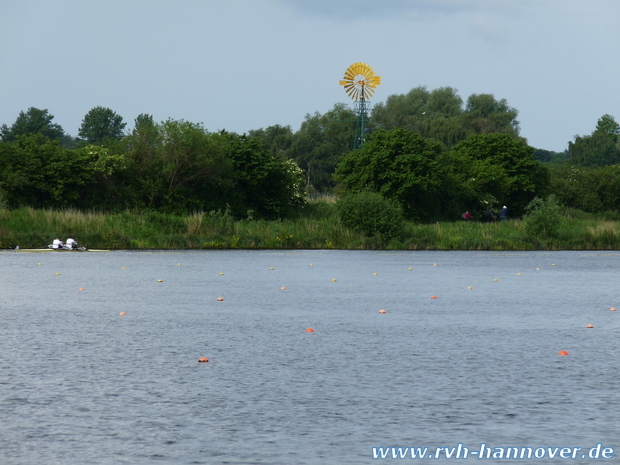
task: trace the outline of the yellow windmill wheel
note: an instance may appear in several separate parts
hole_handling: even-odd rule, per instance
[[[353,64],[347,69],[343,78],[339,84],[344,86],[347,93],[352,99],[356,101],[369,99],[375,91],[377,86],[381,84],[381,78],[375,74],[372,68],[368,65],[364,63],[359,62]]]

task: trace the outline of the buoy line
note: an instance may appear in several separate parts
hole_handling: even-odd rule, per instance
[[[263,253],[259,253],[259,255],[300,255],[321,254],[321,252],[273,252],[269,253],[261,252]]]
[[[607,256],[615,257],[620,256],[620,254],[584,254],[583,257],[609,257]]]

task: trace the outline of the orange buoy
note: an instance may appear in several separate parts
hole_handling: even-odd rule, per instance
[[[375,272],[375,273],[372,274],[375,275],[375,276],[379,274],[380,273]]]
[[[616,311],[617,309],[614,307],[612,307],[608,310],[612,311]]]
[[[332,282],[336,282],[338,280],[336,279],[332,279]]]
[[[378,311],[380,312],[379,313],[383,314],[387,313],[386,310],[382,309]]]
[[[162,279],[158,279],[157,282],[161,283],[164,281]]]
[[[81,287],[77,290],[82,291],[86,289],[82,287]]]
[[[220,301],[224,301],[224,298],[223,297],[219,297],[215,300]]]
[[[562,356],[566,356],[570,354],[565,350],[560,350],[562,351],[558,352],[558,355]]]
[[[209,361],[210,360],[206,357],[200,357],[198,360],[199,363],[205,363]]]
[[[497,278],[492,280],[495,282],[498,282],[499,280]]]
[[[124,312],[120,312],[119,315],[122,316],[126,315],[126,312],[122,311]]]
[[[287,288],[283,286],[283,287],[280,288],[280,290],[286,290]]]
[[[589,328],[594,328],[594,325],[592,324],[588,324],[584,327]]]
[[[316,331],[312,328],[308,328],[305,330],[305,332],[310,333],[312,333]]]
[[[437,299],[437,296],[432,296],[429,298],[433,299]]]

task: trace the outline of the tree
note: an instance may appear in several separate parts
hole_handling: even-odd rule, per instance
[[[123,121],[123,118],[110,109],[98,106],[90,110],[85,116],[80,127],[78,135],[86,144],[100,145],[104,145],[111,142],[120,140],[123,136],[123,132],[126,125]]]
[[[567,159],[568,155],[567,151],[562,152],[558,152],[550,151],[542,149],[535,149],[534,154],[537,160],[544,163],[552,163],[556,164],[563,163]]]
[[[226,195],[231,186],[231,172],[233,165],[229,158],[227,150],[218,137],[205,131],[202,125],[182,120],[174,120],[170,119],[158,126],[159,135],[161,142],[157,149],[157,162],[161,161],[161,175],[165,183],[163,201],[167,208],[174,211],[208,210],[221,207]]]
[[[472,94],[468,98],[464,115],[465,122],[470,129],[476,134],[503,133],[515,136],[519,136],[519,122],[517,121],[518,111],[508,105],[506,99],[496,100],[492,94]]]
[[[556,237],[561,229],[563,218],[563,209],[554,195],[550,195],[546,200],[536,197],[526,206],[526,214],[524,217],[524,228],[527,234],[534,237]]]
[[[116,170],[122,167],[123,156],[109,156],[103,148],[97,147],[74,150],[68,150],[56,141],[47,140],[40,134],[19,136],[14,144],[0,144],[0,186],[3,198],[10,207],[29,206],[36,208],[63,208],[67,207],[90,208],[89,199],[96,198],[93,189],[101,178],[109,177]]]
[[[335,204],[340,217],[345,226],[362,232],[367,236],[371,237],[376,235],[380,235],[382,239],[387,240],[397,237],[402,233],[403,221],[403,211],[399,204],[393,200],[389,200],[377,193],[362,191],[360,192],[351,194],[342,198]]]
[[[389,131],[379,130],[369,136],[364,146],[345,155],[338,166],[334,176],[346,193],[368,191],[381,194],[385,198],[394,200],[401,206],[408,217],[415,220],[429,220],[441,214],[441,203],[440,194],[444,176],[444,172],[440,159],[443,147],[439,142],[425,138],[416,133],[402,129],[394,129]]]
[[[596,128],[590,136],[575,136],[574,142],[569,142],[569,163],[582,166],[606,166],[620,163],[620,126],[611,115],[605,114],[598,120]]]
[[[506,187],[509,182],[509,176],[505,169],[492,158],[476,158],[456,150],[452,151],[442,157],[442,163],[447,172],[445,186],[443,193],[443,209],[447,218],[459,218],[463,211],[472,211],[476,217],[489,209],[497,211],[506,197]]]
[[[444,87],[428,91],[425,86],[412,89],[408,94],[389,96],[385,104],[379,103],[373,108],[371,122],[373,127],[387,130],[399,127],[420,133],[424,137],[435,139],[450,147],[474,134],[492,133],[496,132],[510,134],[518,138],[519,132],[519,123],[516,118],[518,114],[517,110],[509,106],[505,99],[497,101],[492,94],[472,94],[468,99],[464,110],[463,101],[454,88]]]
[[[27,135],[40,134],[47,140],[61,140],[65,135],[63,128],[58,124],[52,122],[54,116],[48,113],[48,110],[42,110],[31,106],[26,112],[21,111],[16,120],[10,128],[4,123],[0,128],[0,139],[4,142],[8,142],[15,141],[19,135]]]
[[[250,138],[257,138],[261,143],[263,148],[271,153],[271,154],[285,157],[293,142],[293,133],[290,126],[273,125],[275,126],[270,126],[265,129],[254,130],[250,130],[248,134]]]
[[[462,115],[462,106],[463,102],[462,98],[458,95],[457,90],[451,87],[442,87],[432,91],[429,95],[426,106],[426,113],[432,117],[438,116],[448,118]]]
[[[550,190],[562,204],[567,207],[591,213],[602,213],[608,211],[620,211],[620,165],[616,165],[600,167],[594,166],[587,167],[564,164],[551,167],[551,185]]]
[[[335,186],[332,175],[343,154],[351,150],[355,132],[356,115],[347,105],[340,103],[335,105],[333,109],[322,115],[317,112],[313,115],[307,115],[299,130],[294,134],[291,146],[287,153],[288,157],[293,159],[306,172],[306,185],[309,190],[316,190],[324,192],[332,190]]]
[[[307,199],[304,190],[305,183],[304,173],[293,160],[287,159],[263,149],[260,142],[256,139],[229,133],[223,131],[218,135],[227,143],[227,152],[233,163],[233,187],[229,195],[228,202],[234,215],[241,217],[245,217],[249,209],[259,217],[270,219],[285,217],[294,209],[303,205]]]
[[[604,114],[599,120],[598,119],[596,128],[594,132],[596,133],[605,134],[611,137],[612,139],[617,140],[617,136],[620,135],[620,125],[615,121],[614,117],[608,114]]]
[[[487,196],[491,196],[500,204],[506,204],[515,216],[519,216],[524,212],[525,208],[533,198],[544,194],[549,184],[549,174],[547,169],[534,158],[534,149],[530,147],[523,141],[506,134],[493,133],[472,136],[456,145],[451,151],[452,167],[451,176],[458,180],[455,184],[460,189],[475,193],[479,202],[485,202]],[[468,208],[478,207],[486,210],[486,205],[477,204]]]
[[[429,92],[425,87],[421,86],[413,89],[406,94],[396,94],[388,96],[385,104],[381,102],[375,105],[372,110],[371,123],[378,129],[390,130],[398,127],[419,133],[423,133],[423,120],[425,119],[427,102],[429,98]]]
[[[294,162],[265,148],[262,141],[257,137],[242,136],[224,131],[209,134],[201,125],[181,120],[170,120],[156,125],[148,115],[141,115],[136,121],[135,130],[123,140],[126,147],[128,164],[126,182],[133,187],[129,194],[134,200],[136,206],[173,212],[212,211],[230,211],[233,216],[246,218],[248,210],[252,210],[257,217],[268,218],[284,217],[294,208],[305,203],[303,173]]]

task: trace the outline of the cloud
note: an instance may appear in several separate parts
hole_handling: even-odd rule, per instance
[[[302,14],[306,15],[339,20],[375,19],[401,17],[410,14],[422,15],[429,14],[439,14],[452,15],[460,12],[481,10],[486,11],[501,11],[507,8],[512,8],[512,4],[493,0],[275,0],[281,4],[292,8]]]
[[[406,0],[276,0],[284,5],[292,8],[302,14],[312,16],[341,20],[353,20],[363,18],[367,19],[383,17],[394,17],[414,10],[418,2]]]

